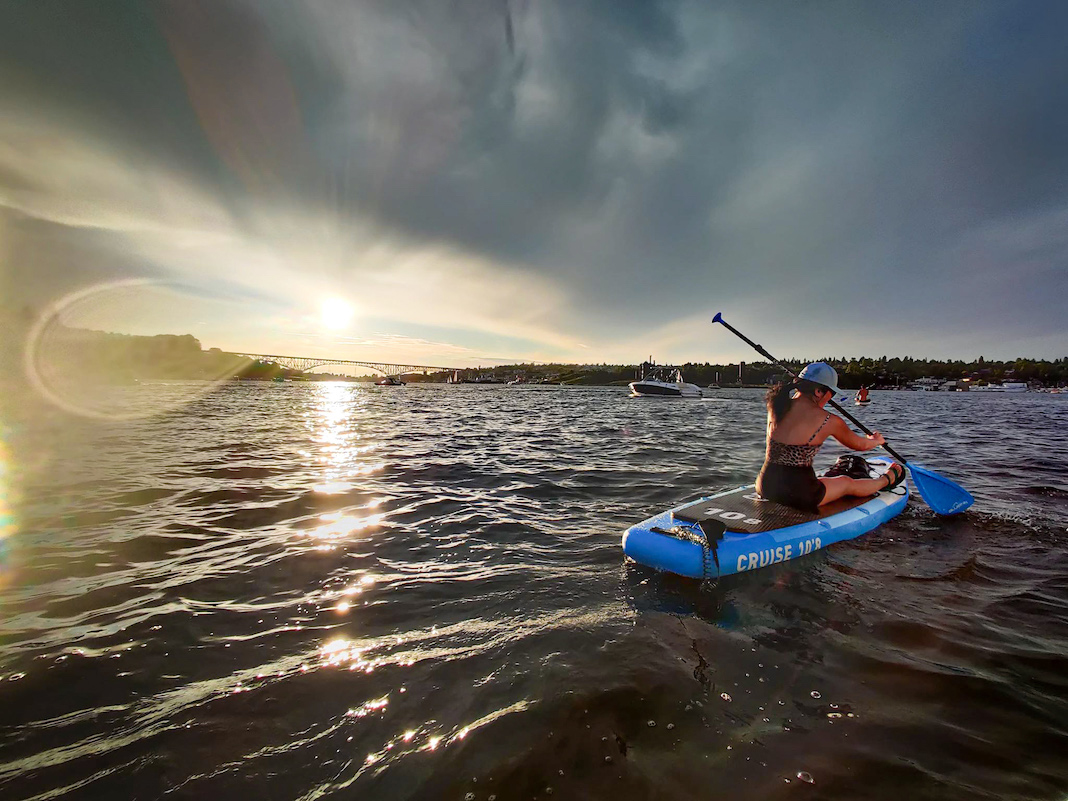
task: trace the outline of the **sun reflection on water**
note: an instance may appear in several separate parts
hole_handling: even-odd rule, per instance
[[[316,493],[329,495],[342,494],[353,489],[357,486],[348,480],[334,479],[315,484],[311,487]],[[361,465],[352,465],[345,468],[343,473],[347,476],[368,475],[381,471],[386,466],[384,462],[378,462]]]
[[[344,383],[325,383],[315,386],[312,405],[304,414],[303,421],[316,448],[303,454],[319,467],[319,477],[310,490],[321,495],[343,495],[362,488],[356,480],[384,470],[385,462],[373,459],[374,444],[361,444],[360,421],[366,414],[366,393]],[[385,514],[367,512],[380,504],[382,499],[375,499],[354,510],[337,511],[321,515],[320,524],[311,531],[311,537],[319,543],[319,549],[329,550],[345,539],[366,533],[382,523]],[[338,611],[347,611],[348,607],[339,605]]]
[[[393,732],[357,759],[362,763],[350,779],[345,782],[346,786],[368,772],[377,774],[401,759],[419,754],[437,754],[475,735],[478,730],[502,717],[524,711],[530,707],[531,702],[524,699],[502,707],[474,720],[458,721],[451,725],[431,717],[423,718],[416,710],[417,719],[397,720]],[[301,671],[328,669],[368,674],[378,669],[407,668],[424,659],[434,659],[444,654],[433,643],[440,636],[438,626],[433,626],[424,632],[423,636],[395,635],[370,639],[355,639],[344,636],[336,636],[322,643],[317,652],[300,666]],[[396,682],[388,692],[345,710],[343,717],[355,725],[364,719],[384,719],[390,715],[391,701],[394,694],[401,698],[407,689],[402,680]],[[335,599],[346,599],[359,594],[385,577],[365,573],[349,580],[344,587],[330,593]],[[406,715],[404,704],[392,712],[393,717]],[[346,741],[354,742],[355,734]]]
[[[315,528],[310,532],[312,537],[321,541],[332,541],[341,540],[375,527],[379,525],[385,517],[382,512],[362,516],[355,514],[341,514],[333,519],[327,519],[327,514],[319,517],[323,524]]]
[[[366,702],[357,708],[350,709],[346,712],[346,716],[351,717],[361,718],[386,707],[389,701],[389,696],[387,695],[380,698]]]
[[[443,732],[436,720],[428,720],[414,728],[409,728],[387,740],[380,750],[366,754],[364,768],[357,772],[355,779],[366,769],[376,765],[375,772],[379,772],[387,765],[402,757],[423,752],[435,752],[463,740],[473,732],[507,715],[526,711],[530,706],[530,702],[522,700],[494,711],[483,717],[455,728],[451,732]],[[367,703],[357,710],[349,710],[349,716],[362,717],[371,712],[382,709],[389,696]]]
[[[361,644],[343,637],[338,637],[327,642],[318,650],[318,667],[344,669],[369,673],[379,667],[391,665],[402,667],[409,667],[415,664],[417,653],[385,653],[380,656],[371,656],[372,649],[382,644]],[[399,645],[404,642],[403,638],[397,636],[395,644]]]
[[[369,646],[359,647],[350,640],[339,638],[324,645],[320,651],[321,667],[331,667],[346,668],[351,671],[361,670],[368,673],[373,672],[378,660],[363,658],[364,653],[369,650]]]

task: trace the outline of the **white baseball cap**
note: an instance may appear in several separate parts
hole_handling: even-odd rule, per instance
[[[801,371],[798,377],[821,385],[829,389],[835,394],[839,394],[841,391],[838,387],[838,376],[836,370],[828,364],[824,362],[816,362],[808,365]]]

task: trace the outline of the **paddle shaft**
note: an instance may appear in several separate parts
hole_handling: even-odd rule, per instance
[[[713,321],[721,324],[771,362],[795,378],[797,378],[797,374],[777,360],[760,345],[754,342],[724,320],[717,314]],[[832,399],[828,402],[832,407],[857,426],[866,434],[871,435],[873,432]],[[882,447],[900,462],[907,464],[907,460],[893,449],[884,441]]]

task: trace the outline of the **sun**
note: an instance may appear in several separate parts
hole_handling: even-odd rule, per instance
[[[340,330],[346,328],[352,321],[355,312],[351,304],[338,297],[329,297],[322,301],[320,307],[320,320],[323,327],[332,330]]]

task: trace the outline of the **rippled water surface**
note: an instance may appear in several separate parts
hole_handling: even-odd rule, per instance
[[[620,547],[622,529],[660,509],[753,480],[763,454],[760,392],[722,390],[703,402],[629,399],[625,389],[230,383],[179,409],[134,422],[87,422],[41,413],[8,413],[3,453],[15,529],[0,545],[0,798],[34,798],[611,798],[1064,799],[1068,788],[1068,396],[882,393],[861,414],[902,452],[964,484],[978,499],[972,511],[953,519],[937,518],[916,495],[904,515],[864,537],[794,561],[704,586],[625,563]],[[159,383],[130,389],[149,404],[177,390]]]

